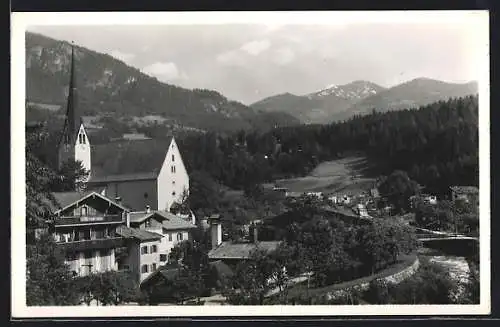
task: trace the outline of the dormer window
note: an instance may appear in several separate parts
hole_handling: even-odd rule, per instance
[[[147,219],[145,222],[145,227],[151,227],[151,219]]]

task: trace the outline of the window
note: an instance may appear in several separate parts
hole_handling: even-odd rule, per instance
[[[175,185],[175,180],[173,180],[172,183],[172,185]]]
[[[142,265],[141,269],[141,273],[148,273],[148,265],[144,264],[146,265]]]
[[[148,248],[147,246],[143,246],[141,249],[141,254],[148,254]]]
[[[174,173],[176,172],[176,167],[175,166],[171,166],[171,172]]]
[[[171,241],[172,241],[172,233],[169,233],[168,236],[168,240]]]
[[[104,237],[104,232],[106,231],[102,230],[96,230],[94,233],[95,239],[103,239]]]
[[[178,241],[182,241],[183,239],[183,233],[178,233],[177,235],[177,239]]]
[[[81,143],[86,144],[86,139],[85,134],[82,134],[82,140],[83,142]]]
[[[167,255],[165,254],[160,254],[160,261],[163,262],[167,261]]]
[[[92,251],[85,251],[84,253],[84,257],[87,259],[92,258],[93,256],[93,255]]]
[[[145,227],[151,227],[151,219],[147,219],[145,222]]]
[[[67,259],[69,261],[71,261],[79,259],[79,258],[76,253],[73,252],[73,253],[68,254]]]
[[[175,160],[175,157],[173,153],[172,155],[172,162],[176,161]]]
[[[90,237],[90,229],[85,230],[81,231],[78,233],[80,234],[79,237],[80,240],[88,240],[92,239]]]
[[[176,192],[174,190],[172,193],[172,196],[175,196],[176,194]]]
[[[153,263],[151,266],[151,270],[152,272],[155,271],[157,266],[156,263]]]
[[[88,213],[87,208],[86,206],[82,206],[81,209],[81,216],[87,216]]]
[[[100,254],[103,258],[104,256],[108,256],[112,253],[111,252],[109,249],[103,249],[105,250],[100,250]]]
[[[78,136],[79,144],[82,144],[83,143],[82,138],[82,134],[79,134]]]
[[[157,245],[152,245],[151,248],[151,253],[156,253],[157,251]]]

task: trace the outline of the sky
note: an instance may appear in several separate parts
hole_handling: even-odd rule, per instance
[[[273,25],[257,24],[159,25],[138,26],[134,25],[78,26],[28,26],[27,30],[61,40],[72,41],[79,45],[98,52],[109,54],[164,82],[188,88],[204,88],[217,90],[230,99],[249,104],[269,96],[287,92],[299,95],[308,94],[333,84],[341,85],[357,80],[367,80],[388,88],[421,76],[451,82],[466,82],[477,79],[476,70],[475,36],[468,25],[458,23],[388,23],[380,22],[365,24],[277,24]]]

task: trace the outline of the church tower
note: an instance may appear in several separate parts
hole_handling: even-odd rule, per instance
[[[60,141],[58,155],[58,161],[59,169],[66,161],[71,160],[80,161],[84,169],[90,172],[91,168],[91,146],[86,132],[83,123],[78,107],[78,94],[76,84],[74,50],[74,48],[72,44],[71,53],[71,62],[69,88],[67,103],[67,109],[65,122]]]

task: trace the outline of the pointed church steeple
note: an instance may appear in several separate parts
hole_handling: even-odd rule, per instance
[[[82,123],[78,108],[78,94],[76,82],[75,66],[74,51],[74,46],[72,43],[71,50],[71,58],[70,77],[68,95],[67,103],[66,122],[64,140],[67,142],[73,142],[74,138],[75,138],[81,124]]]
[[[90,172],[91,166],[91,153],[90,144],[83,123],[79,108],[78,107],[78,96],[76,80],[76,72],[75,51],[73,43],[71,46],[71,60],[69,84],[66,113],[66,117],[59,146],[59,169],[66,161],[71,160],[80,161],[86,170]]]

